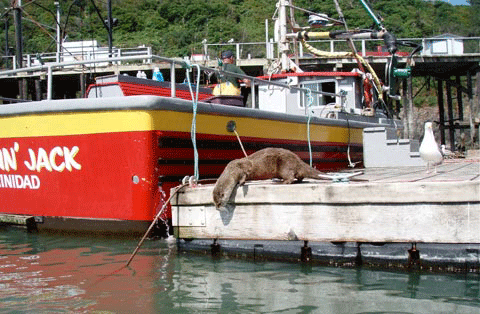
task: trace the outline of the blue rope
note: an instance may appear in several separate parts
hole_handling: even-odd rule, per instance
[[[199,65],[192,65],[197,67],[198,74],[197,77],[196,91],[194,95],[188,72],[191,68],[187,68],[187,79],[190,92],[192,98],[193,112],[191,131],[191,138],[193,146],[194,152],[194,177],[197,182],[199,178],[198,159],[198,153],[196,139],[196,124],[197,108],[199,91],[200,81],[200,69]]]
[[[308,115],[307,122],[307,136],[309,152],[309,158],[311,168],[313,166],[312,155],[311,141],[310,134],[310,123],[312,115],[311,112],[310,108],[312,107],[313,103],[313,97],[310,88],[306,88],[307,90],[307,97],[308,101],[307,108],[307,117]]]

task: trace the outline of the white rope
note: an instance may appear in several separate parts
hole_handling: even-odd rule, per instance
[[[307,137],[309,152],[309,158],[311,168],[313,166],[312,153],[311,143],[310,132],[310,123],[312,115],[310,107],[311,108],[313,104],[313,99],[311,91],[311,89],[307,87],[307,97],[308,101],[307,108]]]
[[[234,132],[241,147],[242,151],[243,152],[245,157],[249,157],[248,156],[245,150],[240,137],[237,131],[236,130],[235,128],[233,131]]]
[[[190,92],[192,99],[193,115],[192,119],[191,134],[191,138],[193,146],[194,152],[194,173],[193,177],[197,182],[199,178],[198,159],[198,153],[196,139],[196,124],[197,108],[199,91],[200,81],[200,66],[196,64],[192,66],[196,66],[198,73],[197,78],[196,91],[194,94],[190,80],[189,72],[191,68],[187,68],[187,79]]]

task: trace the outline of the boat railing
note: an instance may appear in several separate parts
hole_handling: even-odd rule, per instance
[[[52,52],[48,52],[40,54],[25,54],[23,57],[23,63],[27,67],[37,66],[49,63],[63,63],[75,61],[98,60],[108,58],[109,54],[108,48],[104,47],[95,47],[95,49],[66,49],[60,53]],[[142,46],[141,47],[131,48],[114,48],[111,54],[112,58],[121,57],[130,57],[150,55],[152,54],[152,47]],[[4,64],[11,64],[13,70],[17,70],[17,60],[16,56],[2,56]],[[151,59],[144,59],[140,58],[141,62],[145,64],[151,63]],[[123,61],[114,61],[114,64],[121,65]],[[101,66],[102,64],[95,62],[95,66]],[[104,64],[105,65],[113,64],[111,62]],[[88,66],[89,62],[84,65]]]
[[[424,49],[420,52],[420,56],[480,56],[480,37],[440,36],[423,38],[400,38],[399,41],[407,41],[422,45]],[[189,58],[191,62],[205,62],[218,58],[223,50],[229,49],[234,51],[237,60],[261,59],[274,59],[278,50],[275,42],[271,39],[265,42],[219,43],[203,43],[203,50],[201,54],[192,54]],[[53,52],[38,54],[27,54],[23,56],[23,64],[29,67],[50,63],[55,63],[75,61],[98,60],[104,59],[109,57],[108,47],[96,47],[92,49],[69,49],[59,53]],[[388,56],[388,52],[384,51],[382,41],[373,39],[353,39],[354,45],[361,56],[382,57]],[[344,39],[332,39],[330,40],[322,40],[308,41],[309,44],[313,44],[315,48],[332,53],[345,51],[349,51],[348,45]],[[113,48],[111,58],[153,55],[152,47],[142,46],[134,48]],[[312,56],[304,48],[301,42],[297,42],[295,49],[298,53],[292,57],[308,58]],[[3,64],[15,70],[17,66],[16,56],[2,56]],[[399,48],[399,56],[408,55],[407,49]],[[150,64],[153,60],[138,58],[144,64]],[[95,61],[95,66],[105,66],[112,63],[101,64]],[[118,66],[126,61],[115,61]],[[89,67],[89,62],[84,64]]]
[[[202,65],[191,63],[189,59],[174,58],[170,58],[149,54],[138,56],[131,56],[115,57],[91,60],[84,60],[65,62],[56,62],[46,63],[18,69],[2,71],[0,73],[0,78],[10,78],[15,77],[21,73],[27,73],[42,76],[46,74],[47,80],[47,100],[51,100],[53,95],[53,72],[60,69],[72,67],[76,67],[81,68],[96,63],[105,64],[114,64],[118,62],[131,62],[141,60],[151,60],[152,63],[169,63],[171,68],[170,75],[170,82],[176,82],[176,69],[180,67],[197,75],[201,75],[201,71],[210,74],[216,73],[218,78],[221,75],[226,75],[244,79],[250,80],[252,88],[252,100],[256,100],[255,86],[264,85],[270,85],[298,91],[305,93],[338,97],[343,103],[345,96],[342,92],[339,94],[312,90],[298,86],[274,81],[261,79],[256,77],[225,71],[219,69],[206,67]],[[171,84],[171,98],[176,96],[175,84]],[[196,68],[198,69],[198,74],[193,71]]]
[[[412,42],[423,46],[425,48],[420,52],[420,56],[480,56],[480,37],[440,36],[436,37],[418,38],[401,38],[397,41],[403,41]],[[221,51],[229,49],[235,52],[235,57],[240,60],[259,58],[275,59],[276,44],[272,39],[268,42],[240,43],[203,43],[203,55],[196,55],[204,60],[209,60],[214,59],[220,55]],[[383,49],[383,41],[376,39],[353,39],[354,44],[360,55],[365,56],[380,57],[389,55],[389,53]],[[329,40],[316,40],[308,41],[309,44],[313,44],[318,49],[332,53],[338,52],[349,51],[348,43],[343,39],[331,39]],[[309,52],[305,50],[301,42],[297,42],[295,47],[299,57],[310,57]],[[409,50],[399,47],[399,51],[408,54]]]

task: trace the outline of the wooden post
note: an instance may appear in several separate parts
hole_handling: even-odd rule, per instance
[[[86,89],[85,79],[85,75],[84,73],[80,73],[80,85],[81,97],[85,97]]]
[[[20,92],[20,98],[24,100],[27,100],[28,98],[28,82],[26,78],[24,78],[19,80]]]
[[[36,97],[35,99],[36,101],[40,101],[42,98],[41,80],[42,79],[35,79],[35,89]]]
[[[458,117],[460,121],[463,121],[464,119],[463,105],[462,94],[462,88],[461,83],[460,76],[456,76],[457,97],[458,113]]]
[[[437,78],[437,97],[439,109],[439,124],[441,139],[441,144],[445,145],[446,141],[445,140],[445,112],[444,107],[443,86],[443,81],[441,78]]]
[[[21,7],[22,5],[20,0],[16,0],[18,1],[13,1],[14,7],[14,21],[15,25],[16,45],[16,68],[23,68],[23,46],[22,23],[22,14]],[[26,79],[18,79],[19,95],[19,99],[26,99],[27,97],[26,88],[27,90],[26,83]]]
[[[449,134],[450,146],[451,151],[455,151],[455,141],[454,137],[455,135],[454,120],[453,105],[451,91],[451,84],[450,80],[446,80],[446,89],[448,117],[449,127],[448,125],[449,130]]]
[[[473,149],[474,144],[474,140],[476,131],[474,122],[474,118],[473,118],[475,113],[474,111],[473,96],[473,92],[472,75],[471,71],[467,71],[467,91],[469,102],[468,100],[469,116],[470,136],[471,144]]]
[[[411,76],[407,78],[407,91],[408,111],[408,126],[409,124],[408,137],[409,139],[413,139],[414,135],[413,106],[413,89],[412,78]]]
[[[408,104],[407,93],[408,95],[407,87],[407,83],[406,79],[402,79],[402,88],[403,104],[404,108],[403,109],[403,114],[404,128],[403,137],[405,138],[409,138],[409,134],[410,134],[409,130],[408,115],[408,107],[407,102]]]
[[[480,70],[476,75],[476,92],[477,102],[476,109],[477,111],[480,110]]]

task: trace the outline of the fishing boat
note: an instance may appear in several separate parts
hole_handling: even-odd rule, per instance
[[[330,170],[361,166],[363,158],[362,142],[363,128],[372,127],[402,128],[399,121],[394,120],[383,100],[384,90],[378,90],[362,71],[344,72],[304,72],[287,57],[287,42],[292,39],[286,33],[285,1],[280,1],[281,38],[279,43],[282,67],[278,73],[259,77],[246,77],[252,81],[252,100],[250,106],[231,102],[232,96],[212,96],[209,89],[199,87],[201,73],[205,68],[182,61],[149,55],[148,59],[180,65],[199,83],[158,82],[151,80],[117,75],[97,79],[97,83],[89,88],[86,97],[77,99],[51,99],[0,106],[0,177],[0,221],[27,225],[30,229],[93,233],[142,235],[166,202],[171,189],[187,177],[194,181],[217,178],[229,161],[266,147],[282,147],[294,152],[317,169]],[[48,64],[29,68],[2,72],[1,76],[11,76],[20,71],[47,72],[50,81],[52,67],[64,66],[60,64]],[[171,214],[168,208],[160,218],[168,224]],[[90,60],[72,62],[66,65],[71,66],[94,62]],[[119,58],[97,60],[103,63],[123,59]],[[315,35],[302,31],[302,38]],[[219,68],[207,70],[220,73]],[[369,33],[361,36],[373,36]]]

